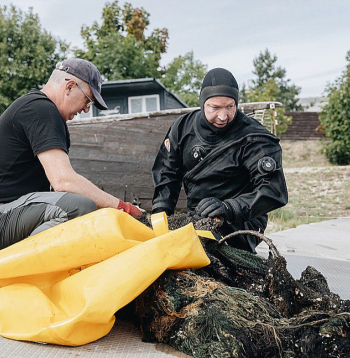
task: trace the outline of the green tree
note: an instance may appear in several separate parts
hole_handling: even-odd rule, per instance
[[[250,86],[244,86],[244,96],[246,102],[274,101],[281,102],[284,106],[283,108],[279,108],[276,110],[277,114],[277,134],[279,135],[284,132],[291,123],[293,117],[285,116],[285,110],[299,110],[303,108],[297,104],[298,100],[297,96],[300,92],[300,88],[290,83],[290,80],[285,78],[286,76],[286,70],[276,66],[277,56],[270,53],[268,49],[265,49],[265,51],[260,53],[253,61],[254,69],[252,73],[258,77],[252,81]]]
[[[194,59],[193,51],[191,51],[182,56],[176,57],[169,65],[165,67],[164,73],[161,80],[165,87],[174,93],[190,107],[194,107],[199,106],[199,94],[202,81],[207,71],[207,66],[200,61]]]
[[[323,107],[320,116],[321,125],[325,135],[330,138],[330,142],[326,142],[326,156],[332,163],[342,165],[350,164],[350,49],[346,56],[347,63],[346,68],[343,72],[340,77],[336,79],[334,83],[327,86],[326,89],[328,103]]]
[[[264,88],[255,88],[249,87],[246,93],[247,102],[264,102],[275,101],[280,102],[276,99],[278,92],[278,86],[272,78],[270,81],[266,82]],[[277,135],[279,135],[287,130],[288,126],[292,123],[292,116],[285,116],[285,108],[277,107],[276,110],[276,117],[277,123],[276,127]],[[272,112],[268,114],[272,117]]]
[[[252,89],[256,90],[259,93],[263,93],[270,90],[269,94],[275,96],[271,100],[282,102],[286,110],[301,110],[303,107],[297,104],[298,100],[297,96],[299,95],[301,88],[290,83],[290,79],[286,79],[286,71],[283,67],[276,66],[277,56],[270,53],[268,49],[262,52],[253,60],[254,69],[252,73],[258,77],[252,81]]]
[[[53,36],[41,27],[39,20],[38,15],[34,14],[31,7],[27,13],[22,11],[12,5],[8,7],[4,6],[0,6],[0,114],[17,98],[26,93],[32,88],[44,84],[50,75],[56,63],[64,58],[68,50],[68,45]]]
[[[150,15],[144,8],[135,8],[129,3],[125,3],[123,9],[119,5],[117,0],[111,3],[106,3],[102,13],[102,22],[100,26],[96,21],[90,27],[86,26],[82,27],[81,32],[84,42],[84,49],[75,49],[75,56],[86,59],[94,63],[106,80],[113,80],[150,77],[160,78],[162,73],[160,65],[161,55],[167,51],[168,30],[166,28],[160,29],[155,29],[147,38],[145,31],[150,23],[149,19]]]
[[[239,89],[239,102],[242,103],[246,103],[248,102],[248,98],[247,91],[248,91],[247,86],[244,82],[241,87]]]

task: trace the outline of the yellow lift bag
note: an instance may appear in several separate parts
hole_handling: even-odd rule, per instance
[[[160,276],[167,269],[177,270],[191,268],[198,268],[208,265],[210,262],[200,242],[192,224],[169,232],[164,212],[152,217],[154,231],[124,212],[114,209],[101,209],[94,212],[59,225],[15,244],[0,251],[0,334],[5,337],[20,340],[43,342],[75,346],[89,343],[106,335],[111,329],[115,320],[114,313],[134,299]]]

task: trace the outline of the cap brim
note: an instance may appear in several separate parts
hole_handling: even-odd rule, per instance
[[[90,90],[91,89],[95,99],[94,106],[101,110],[107,110],[108,108],[102,97],[100,93],[90,86]]]

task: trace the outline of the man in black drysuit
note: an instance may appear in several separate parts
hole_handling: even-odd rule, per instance
[[[153,213],[164,211],[169,215],[173,215],[182,184],[187,196],[187,207],[190,213],[202,217],[219,217],[225,220],[219,231],[223,237],[237,230],[253,230],[263,233],[267,225],[267,212],[286,205],[288,196],[282,165],[282,155],[279,140],[257,121],[238,110],[238,85],[233,75],[225,69],[217,68],[208,72],[203,81],[200,96],[201,109],[188,113],[175,120],[168,132],[155,160],[152,171],[155,188],[152,209]],[[237,248],[253,252],[261,240],[251,235],[240,235],[229,240],[229,244]]]

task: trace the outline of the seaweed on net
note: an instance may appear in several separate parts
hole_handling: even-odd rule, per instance
[[[155,341],[167,343],[179,350],[194,357],[242,357],[309,357],[347,357],[350,350],[349,336],[350,332],[350,314],[345,312],[340,313],[317,311],[304,311],[294,317],[286,318],[281,314],[276,306],[267,299],[252,294],[243,290],[232,288],[213,279],[201,276],[191,270],[179,272],[167,272],[138,298],[136,313],[141,320],[141,329],[145,341]]]
[[[210,265],[200,270],[167,271],[136,300],[136,314],[139,319],[144,341],[165,342],[179,350],[195,357],[207,358],[218,357],[281,357],[285,358],[300,357],[316,358],[331,357],[350,357],[350,301],[341,299],[329,290],[327,282],[321,273],[311,267],[307,267],[299,280],[295,280],[288,271],[285,259],[275,249],[267,260],[256,255],[233,248],[223,242],[219,243],[211,240],[203,240],[203,245],[211,261]],[[169,217],[169,227],[174,229],[194,220],[185,214]],[[194,222],[196,229],[216,229],[218,222],[201,220],[200,224]]]
[[[214,241],[208,241],[204,243],[204,247],[211,261],[210,265],[198,271],[201,272],[207,272],[210,277],[213,277],[222,282],[230,286],[239,287],[249,290],[260,292],[265,281],[265,277],[267,274],[269,269],[268,260],[243,250],[237,249],[232,250],[231,246],[224,244],[219,244]]]
[[[309,357],[313,358],[334,357],[350,357],[350,345],[349,340],[350,328],[350,312],[343,312],[339,313],[320,311],[305,311],[289,319],[288,333],[293,339],[293,346],[295,357]]]
[[[143,323],[141,327],[145,340],[165,342],[188,354],[198,357],[250,357],[257,352],[258,347],[253,346],[249,335],[244,331],[250,328],[254,329],[256,321],[266,323],[266,328],[264,333],[274,350],[279,350],[279,341],[275,340],[273,330],[268,329],[282,319],[277,309],[267,301],[241,290],[231,288],[214,280],[200,276],[190,270],[181,272],[166,272],[158,281],[156,285],[152,285],[137,301],[137,314]],[[144,305],[145,302],[157,302],[153,305]],[[170,323],[164,316],[171,317]]]

